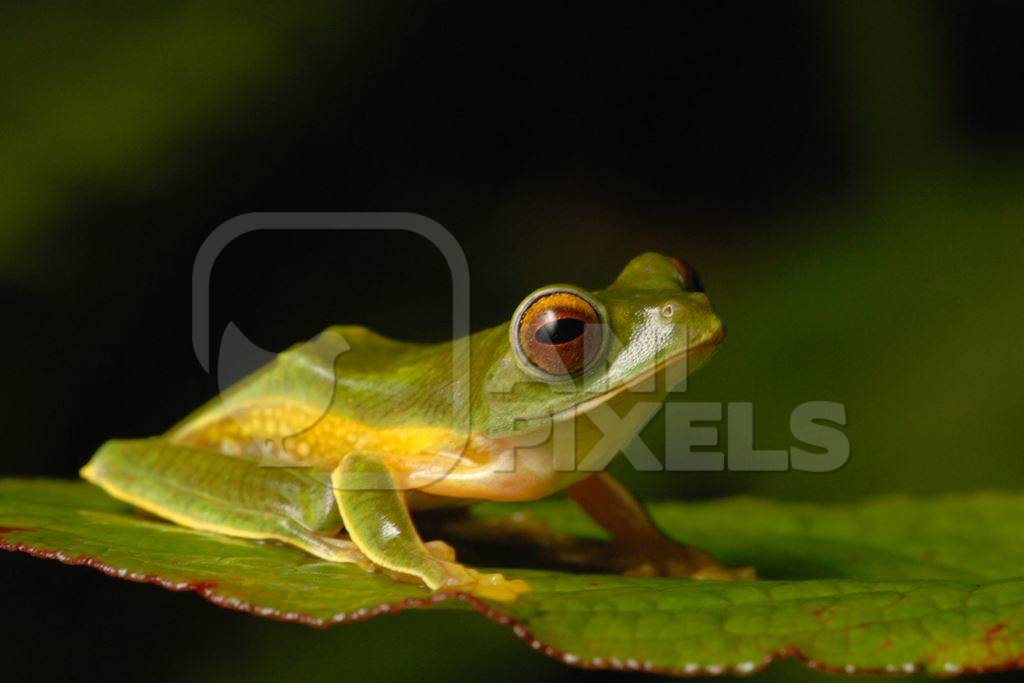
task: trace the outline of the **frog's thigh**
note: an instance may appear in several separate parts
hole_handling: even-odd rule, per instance
[[[338,562],[354,562],[368,569],[373,567],[352,542],[334,537],[341,525],[330,484],[326,475],[307,470],[261,466],[260,461],[176,444],[160,439],[107,441],[81,471],[82,477],[102,488],[114,497],[183,526],[243,538],[280,540],[326,560]]]
[[[398,490],[395,478],[381,459],[374,454],[355,452],[347,455],[333,473],[332,482],[345,529],[362,552],[374,563],[393,572],[418,578],[431,589],[449,588],[469,591],[481,596],[499,600],[513,600],[517,594],[529,589],[523,582],[506,580],[500,574],[484,574],[439,556],[423,543],[413,524],[402,492]]]

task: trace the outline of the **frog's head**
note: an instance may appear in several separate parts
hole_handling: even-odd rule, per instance
[[[488,364],[478,425],[491,434],[526,431],[535,420],[548,420],[570,414],[578,416],[605,404],[625,407],[630,401],[645,400],[656,405],[673,385],[705,362],[724,337],[724,328],[703,291],[694,270],[680,260],[648,252],[631,260],[611,285],[597,292],[570,285],[550,285],[532,292],[520,303],[507,326],[496,329],[491,354],[484,354]]]

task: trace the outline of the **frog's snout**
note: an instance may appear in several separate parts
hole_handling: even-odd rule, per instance
[[[721,320],[714,311],[707,296],[702,292],[687,292],[679,296],[674,296],[662,302],[660,309],[661,317],[669,324],[682,326],[689,329],[687,337],[694,341],[708,342],[714,345],[720,344],[725,339],[725,327]]]

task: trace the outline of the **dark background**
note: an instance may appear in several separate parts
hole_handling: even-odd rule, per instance
[[[455,235],[469,258],[474,329],[505,321],[523,294],[550,281],[603,287],[634,254],[652,249],[694,262],[730,332],[726,346],[691,383],[688,399],[754,402],[758,446],[787,448],[789,411],[804,400],[838,400],[847,405],[852,456],[846,468],[831,474],[637,474],[619,464],[617,472],[648,497],[702,497],[741,493],[810,500],[845,500],[892,492],[924,493],[1021,486],[1024,468],[1019,448],[1024,235],[1024,11],[1018,2],[808,2],[596,6],[534,6],[217,3],[146,4],[61,3],[0,9],[0,170],[0,298],[3,314],[4,475],[69,477],[107,437],[157,434],[218,390],[192,354],[190,268],[202,240],[225,219],[250,211],[416,211],[439,221]],[[321,632],[253,619],[183,596],[17,555],[0,557],[4,666],[48,678],[315,680],[610,677],[571,670],[530,651],[505,630],[464,613],[408,613]],[[213,278],[214,334],[230,319],[260,345],[277,351],[334,323],[361,323],[402,339],[443,340],[450,324],[450,281],[441,255],[409,234],[265,234],[242,237],[219,258]],[[665,426],[657,419],[643,436],[657,453]],[[782,663],[769,673],[786,680],[812,675]]]

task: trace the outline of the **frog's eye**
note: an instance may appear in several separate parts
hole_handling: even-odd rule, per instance
[[[697,271],[687,263],[675,257],[668,257],[677,273],[680,284],[686,292],[703,292],[704,289]]]
[[[604,316],[601,307],[582,293],[564,288],[551,288],[536,292],[521,303],[514,316],[511,331],[511,342],[520,363],[526,370],[545,379],[563,379],[577,375],[590,368],[603,353],[605,346]]]

